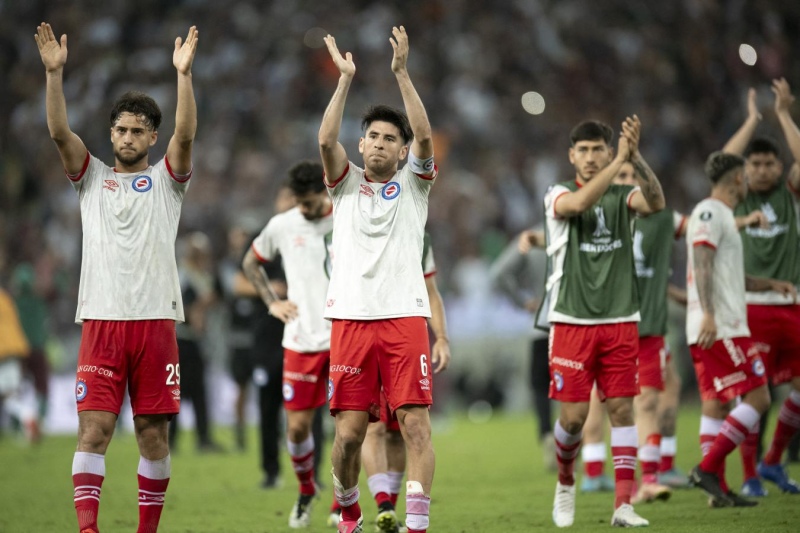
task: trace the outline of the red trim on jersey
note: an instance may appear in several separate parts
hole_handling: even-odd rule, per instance
[[[630,191],[627,198],[626,199],[626,204],[629,210],[634,210],[631,205],[631,201],[633,196],[636,192],[641,190],[640,188],[636,187]]]
[[[251,249],[259,261],[263,264],[269,263],[271,261],[270,260],[261,256],[256,249],[254,244],[255,243],[251,244]]]
[[[327,181],[326,176],[323,172],[323,180],[325,184],[328,188],[334,188],[338,183],[342,181],[347,174],[349,170],[349,161],[348,163],[341,175],[340,175],[338,179],[331,183],[328,183],[328,179]]]
[[[415,175],[421,179],[431,181],[429,180],[434,180],[438,175],[438,166],[434,164],[433,172],[430,176],[422,174],[419,174],[415,173]]]
[[[188,174],[182,175],[174,173],[168,160],[166,155],[164,159],[165,161],[165,165],[167,170],[170,175],[176,182],[183,183],[187,182],[192,176],[193,170],[192,168]]]
[[[582,188],[583,186],[578,179],[577,177],[575,180],[575,182],[578,188]]]
[[[90,154],[87,150],[85,159],[82,168],[79,173],[71,175],[65,172],[65,173],[69,180],[75,182],[79,181],[84,175],[88,167],[90,160]]]
[[[687,217],[683,215],[681,215],[681,219],[679,224],[678,227],[675,232],[674,237],[676,240],[680,238],[687,223]]]
[[[705,246],[714,249],[715,251],[717,247],[715,245],[708,241],[702,240],[703,241],[698,241],[693,243],[693,246],[696,247],[701,246]]]
[[[556,210],[556,204],[559,199],[564,195],[569,193],[571,191],[564,191],[560,194],[554,199],[552,209],[553,209],[553,213],[555,216],[559,216]]]
[[[427,273],[424,274],[424,278],[426,278],[426,279],[433,276],[437,274],[437,272],[435,269],[434,271]]]
[[[385,184],[389,182],[393,178],[390,178],[385,181],[377,181],[370,179],[366,174],[366,170],[365,173],[364,177],[366,180],[367,181],[373,183],[381,183]]]

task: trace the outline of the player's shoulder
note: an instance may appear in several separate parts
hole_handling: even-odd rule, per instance
[[[552,184],[548,187],[546,191],[545,196],[559,195],[565,192],[572,192],[577,190],[577,183],[573,180],[568,180],[559,182]]]
[[[268,225],[277,228],[283,228],[294,225],[305,219],[302,215],[298,206],[296,206],[275,215],[270,220]]]

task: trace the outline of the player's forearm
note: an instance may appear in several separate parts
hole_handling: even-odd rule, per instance
[[[318,136],[319,147],[322,152],[333,150],[337,147],[342,122],[344,109],[347,96],[352,79],[351,76],[341,75],[336,89],[324,113]]]
[[[420,159],[426,159],[434,156],[434,150],[432,136],[432,129],[424,105],[411,80],[407,70],[404,69],[396,73],[396,77],[400,90],[404,105],[414,137],[415,145],[415,150],[414,155]],[[417,149],[421,153],[416,153]]]
[[[445,312],[443,301],[438,290],[428,295],[429,297],[432,317],[431,315],[430,325],[435,337],[435,341],[441,339],[448,340]]]
[[[667,294],[668,298],[681,305],[686,306],[688,300],[686,290],[683,289],[673,284],[669,284],[667,288]]]
[[[694,255],[693,266],[696,286],[701,307],[705,313],[713,316],[715,312],[713,297],[713,293],[714,281],[713,276],[714,250],[705,246],[696,246],[693,251]]]
[[[778,118],[787,143],[791,152],[795,162],[800,163],[800,130],[788,111],[784,112],[778,113]]]
[[[772,290],[772,284],[770,279],[757,277],[746,275],[745,278],[745,287],[746,291],[751,292],[762,292]]]
[[[46,112],[48,128],[52,139],[60,146],[65,144],[73,134],[70,129],[68,123],[66,103],[63,88],[63,69],[46,72]]]
[[[197,110],[193,86],[191,73],[183,74],[178,72],[177,89],[177,99],[176,114],[174,138],[182,147],[186,148],[190,147],[196,135],[197,123]]]
[[[643,197],[652,211],[655,212],[662,210],[665,206],[665,199],[661,185],[656,175],[641,155],[637,153],[631,162],[635,170],[636,177],[641,189]]]
[[[748,117],[742,125],[727,142],[722,149],[723,152],[738,155],[742,155],[751,139],[760,121],[757,115],[749,115]]]
[[[616,157],[610,164],[600,171],[594,178],[590,180],[582,187],[574,193],[578,203],[578,211],[570,214],[573,215],[579,214],[591,208],[602,196],[608,189],[625,160],[620,157]]]
[[[248,253],[245,258],[242,266],[245,275],[255,288],[258,294],[267,307],[277,300],[271,289],[268,277],[255,257]]]

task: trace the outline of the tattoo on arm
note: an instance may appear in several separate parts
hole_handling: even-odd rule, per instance
[[[714,314],[713,289],[714,284],[713,273],[715,250],[709,247],[701,245],[693,247],[693,262],[695,281],[701,306],[705,313]]]
[[[664,196],[660,183],[656,175],[643,158],[641,156],[634,158],[631,162],[639,180],[642,193],[649,206],[660,203],[659,200],[663,200]]]
[[[269,279],[262,267],[255,258],[251,258],[248,253],[243,265],[243,269],[246,276],[256,288],[261,298],[267,307],[278,299],[272,290],[269,284]]]

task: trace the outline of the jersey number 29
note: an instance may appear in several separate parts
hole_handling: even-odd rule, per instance
[[[180,364],[171,364],[171,363],[166,366],[166,370],[168,374],[166,381],[166,385],[170,386],[175,385],[180,385]]]

